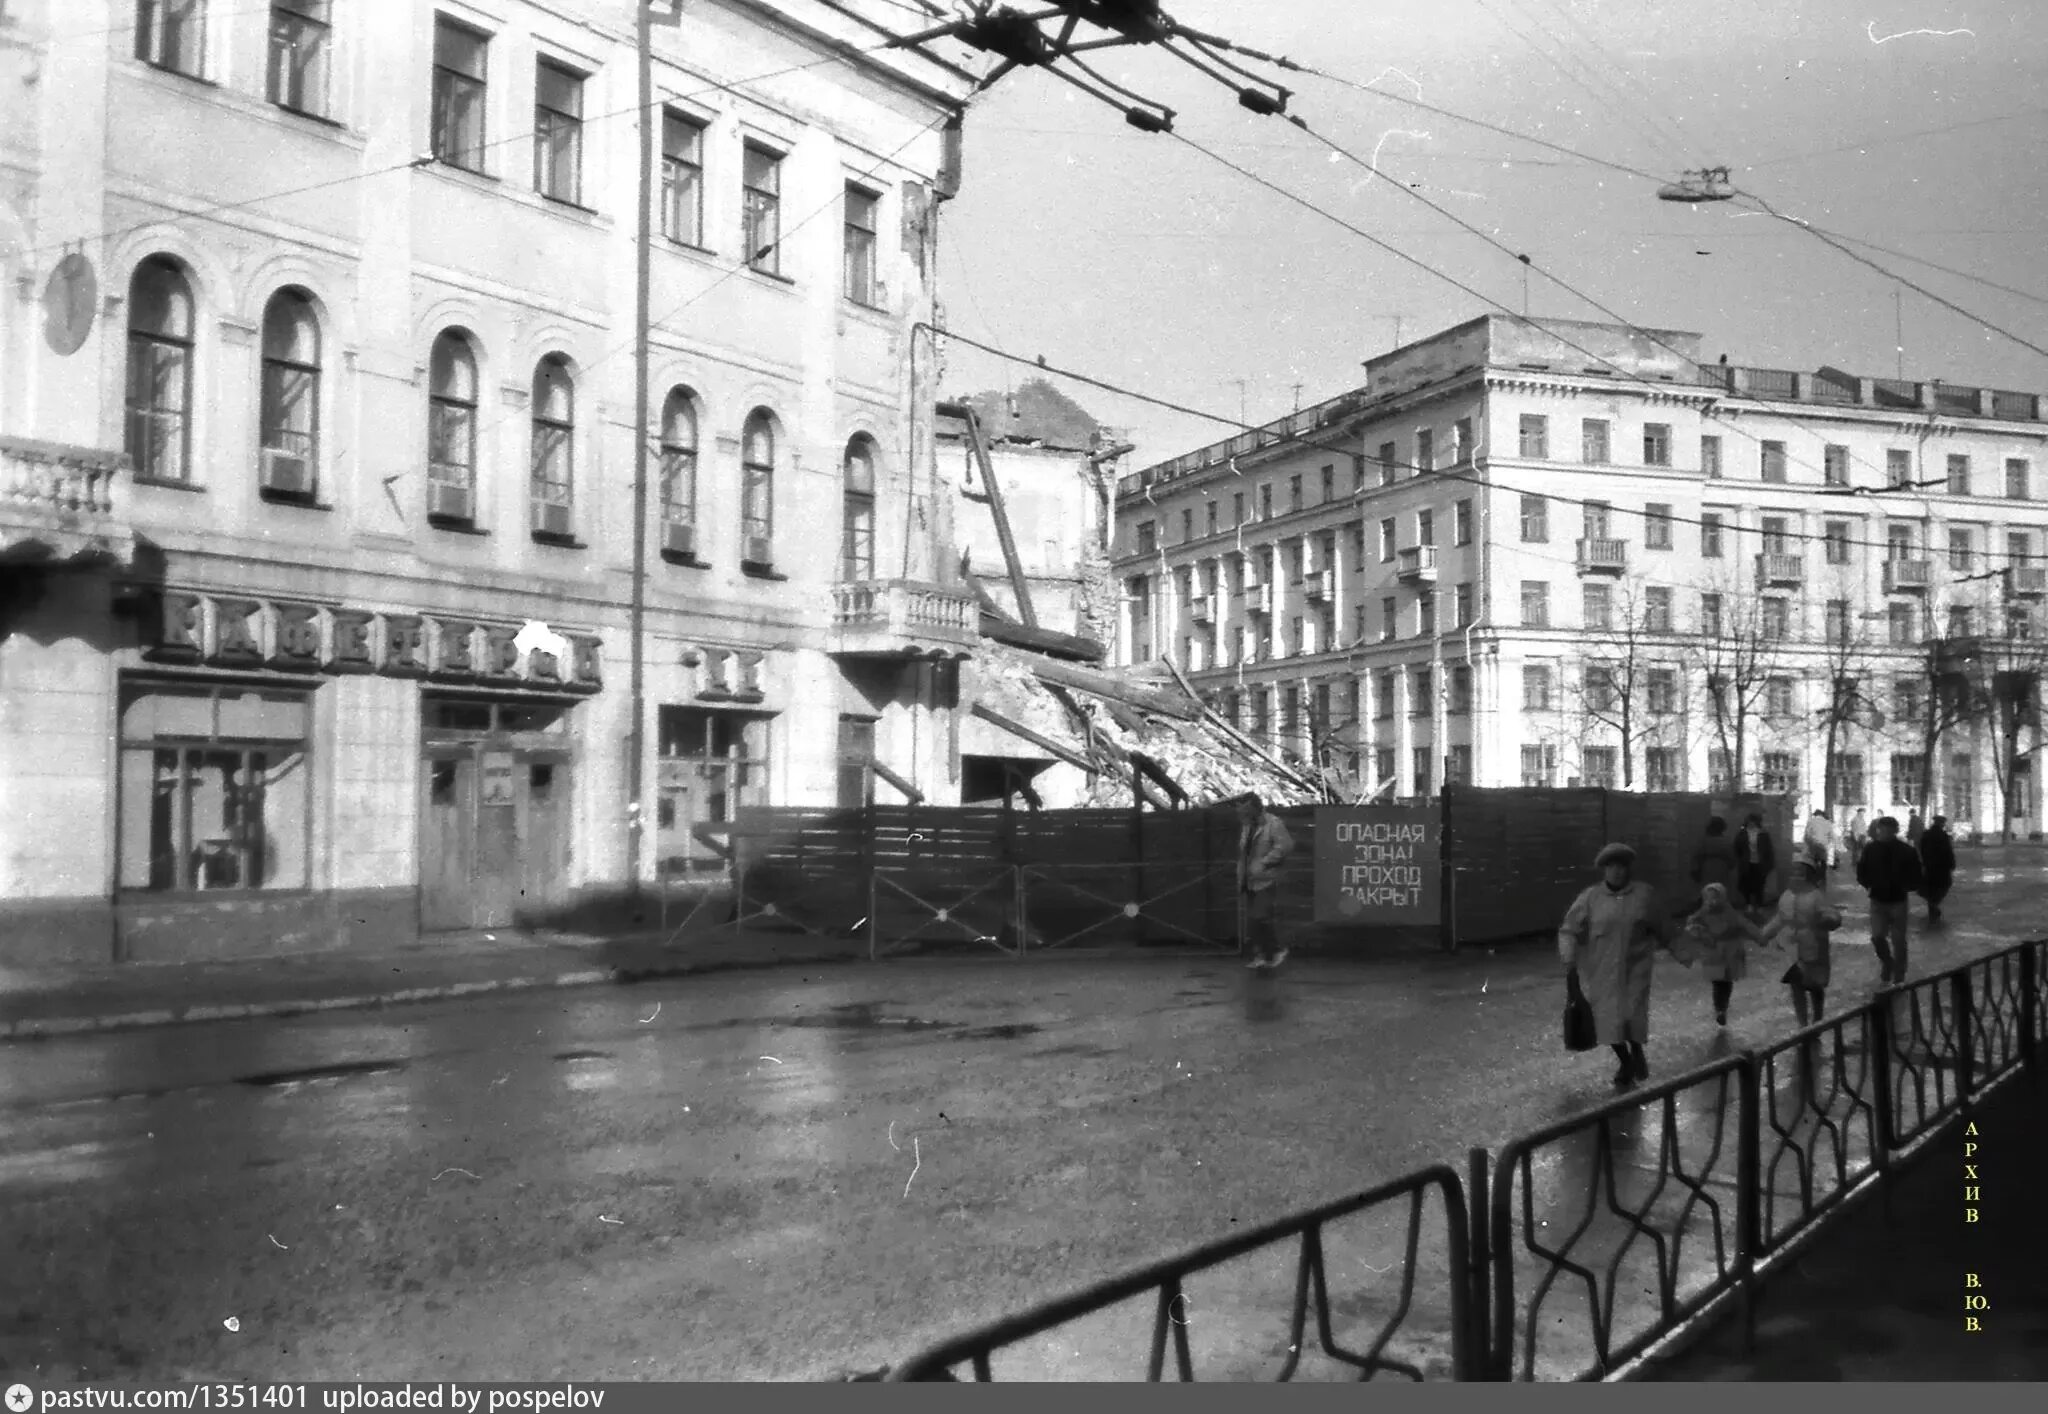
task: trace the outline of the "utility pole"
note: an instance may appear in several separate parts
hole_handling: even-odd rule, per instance
[[[1301,393],[1305,384],[1297,381],[1291,385],[1294,395],[1293,411],[1297,412],[1301,410]]]
[[[653,125],[651,0],[636,0],[636,43],[638,120],[638,218],[636,231],[634,484],[633,489],[633,547],[629,622],[630,658],[630,724],[627,736],[628,878],[630,895],[637,900],[641,889],[641,867],[645,826],[644,811],[646,557],[650,420],[649,396],[650,356]]]

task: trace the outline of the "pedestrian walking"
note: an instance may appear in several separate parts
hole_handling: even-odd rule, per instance
[[[1685,929],[1696,949],[1703,975],[1711,982],[1712,1007],[1717,1025],[1725,1026],[1734,983],[1747,975],[1748,946],[1761,940],[1758,928],[1731,904],[1725,885],[1711,882],[1704,887],[1701,905],[1688,921]]]
[[[1703,837],[1694,850],[1690,866],[1690,877],[1702,897],[1707,886],[1719,885],[1725,891],[1734,881],[1736,874],[1736,860],[1733,845],[1727,835],[1726,821],[1721,816],[1713,816],[1708,820]]]
[[[1802,860],[1795,865],[1789,887],[1781,894],[1776,915],[1763,926],[1761,940],[1772,945],[1787,944],[1795,958],[1781,979],[1789,985],[1795,1013],[1800,1027],[1819,1020],[1824,1013],[1825,993],[1831,978],[1830,934],[1841,926],[1842,917],[1820,891],[1810,861]]]
[[[1925,829],[1921,816],[1917,810],[1911,810],[1905,832],[1905,840],[1908,845],[1917,851]]]
[[[1869,824],[1865,813],[1860,807],[1849,822],[1846,839],[1852,874],[1860,860],[1862,851],[1868,841]]]
[[[1294,840],[1282,820],[1267,811],[1261,798],[1256,793],[1243,796],[1238,801],[1240,829],[1238,856],[1238,884],[1246,933],[1255,953],[1248,967],[1254,970],[1271,970],[1286,960],[1289,951],[1280,945],[1277,930],[1277,886],[1279,866],[1294,849]]]
[[[1752,812],[1734,842],[1737,870],[1736,883],[1737,893],[1744,908],[1760,911],[1764,908],[1767,882],[1776,865],[1774,840],[1764,825],[1760,813]]]
[[[1624,843],[1609,843],[1595,858],[1603,880],[1585,889],[1570,906],[1559,930],[1559,950],[1571,986],[1581,991],[1593,1011],[1597,1043],[1609,1046],[1619,1060],[1613,1086],[1624,1090],[1650,1074],[1644,1049],[1648,1034],[1649,1001],[1655,948],[1672,944],[1674,925],[1649,884],[1633,879],[1635,851]]]
[[[1824,811],[1815,810],[1809,819],[1804,836],[1804,847],[1809,857],[1813,858],[1818,868],[1821,886],[1825,889],[1828,876],[1834,865],[1836,850],[1835,828]]]
[[[1911,894],[1923,884],[1919,854],[1900,838],[1896,818],[1884,815],[1872,824],[1873,839],[1862,855],[1857,881],[1869,895],[1872,944],[1880,963],[1882,981],[1887,985],[1904,981],[1907,971]]]
[[[1929,923],[1939,923],[1943,917],[1941,905],[1951,888],[1956,865],[1953,843],[1945,816],[1936,815],[1918,844],[1923,878],[1922,894],[1928,905]]]

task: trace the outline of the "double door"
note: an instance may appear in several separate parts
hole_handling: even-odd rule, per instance
[[[425,748],[421,782],[421,931],[429,932],[546,924],[569,900],[571,765],[570,753],[558,746],[536,748],[493,739],[468,742],[433,742]]]

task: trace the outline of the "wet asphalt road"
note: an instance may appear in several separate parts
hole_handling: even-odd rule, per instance
[[[1249,975],[1230,958],[916,962],[714,975],[646,985],[0,1046],[0,1372],[53,1379],[790,1379],[878,1366],[971,1325],[1142,1261],[1411,1170],[1536,1127],[1607,1098],[1608,1060],[1560,1051],[1555,951],[1543,944],[1371,965],[1297,959],[1276,979]],[[1767,952],[1717,1034],[1700,978],[1660,959],[1650,1059],[1662,1076],[1789,1032],[1793,1021]],[[1916,937],[1915,976],[2039,933],[2048,914],[2048,872],[2033,862],[2011,876],[1959,883],[1948,930]],[[1838,944],[1834,1002],[1853,1006],[1873,991],[1875,968],[1855,910]],[[1100,1373],[1096,1353],[1047,1357],[1046,1375]],[[1244,1349],[1247,1375],[1279,1347]],[[1255,1297],[1217,1292],[1212,1313]]]

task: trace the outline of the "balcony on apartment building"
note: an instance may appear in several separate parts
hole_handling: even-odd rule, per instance
[[[1925,593],[1930,589],[1932,581],[1932,561],[1925,559],[1898,558],[1886,561],[1883,567],[1883,592],[1888,594],[1901,593]]]
[[[1209,595],[1202,593],[1196,593],[1191,596],[1188,602],[1188,613],[1191,622],[1202,625],[1212,624],[1214,620],[1214,609]]]
[[[1583,575],[1599,574],[1620,576],[1627,571],[1627,541],[1620,539],[1600,537],[1583,539],[1577,541],[1577,571]]]
[[[1247,579],[1243,587],[1243,597],[1244,609],[1247,614],[1270,616],[1273,611],[1273,594],[1272,585],[1268,582],[1258,582]]]
[[[1920,382],[1864,377],[1828,367],[1812,373],[1723,365],[1701,365],[1701,382],[1734,395],[1770,401],[1888,409],[1905,409],[1951,417],[1975,417],[2030,422],[2043,420],[2043,399],[2039,394],[1953,385],[1936,380]]]
[[[2012,566],[2005,571],[2005,589],[2007,597],[2018,599],[2036,599],[2048,597],[2048,568],[2029,566]]]
[[[1304,600],[1311,602],[1320,602],[1327,601],[1331,593],[1331,576],[1328,570],[1313,570],[1305,572],[1301,579]]]
[[[130,464],[125,454],[13,436],[0,436],[0,563],[35,565],[99,563],[130,564],[136,542],[117,493]]]
[[[898,579],[848,582],[834,585],[834,610],[828,652],[840,657],[894,659],[967,657],[980,641],[978,604],[969,590]]]
[[[1437,578],[1437,548],[1431,544],[1398,549],[1396,556],[1396,577],[1401,583],[1416,584],[1434,584]]]
[[[1759,588],[1799,588],[1805,583],[1805,561],[1802,555],[1780,552],[1763,552],[1756,557],[1757,584]]]

